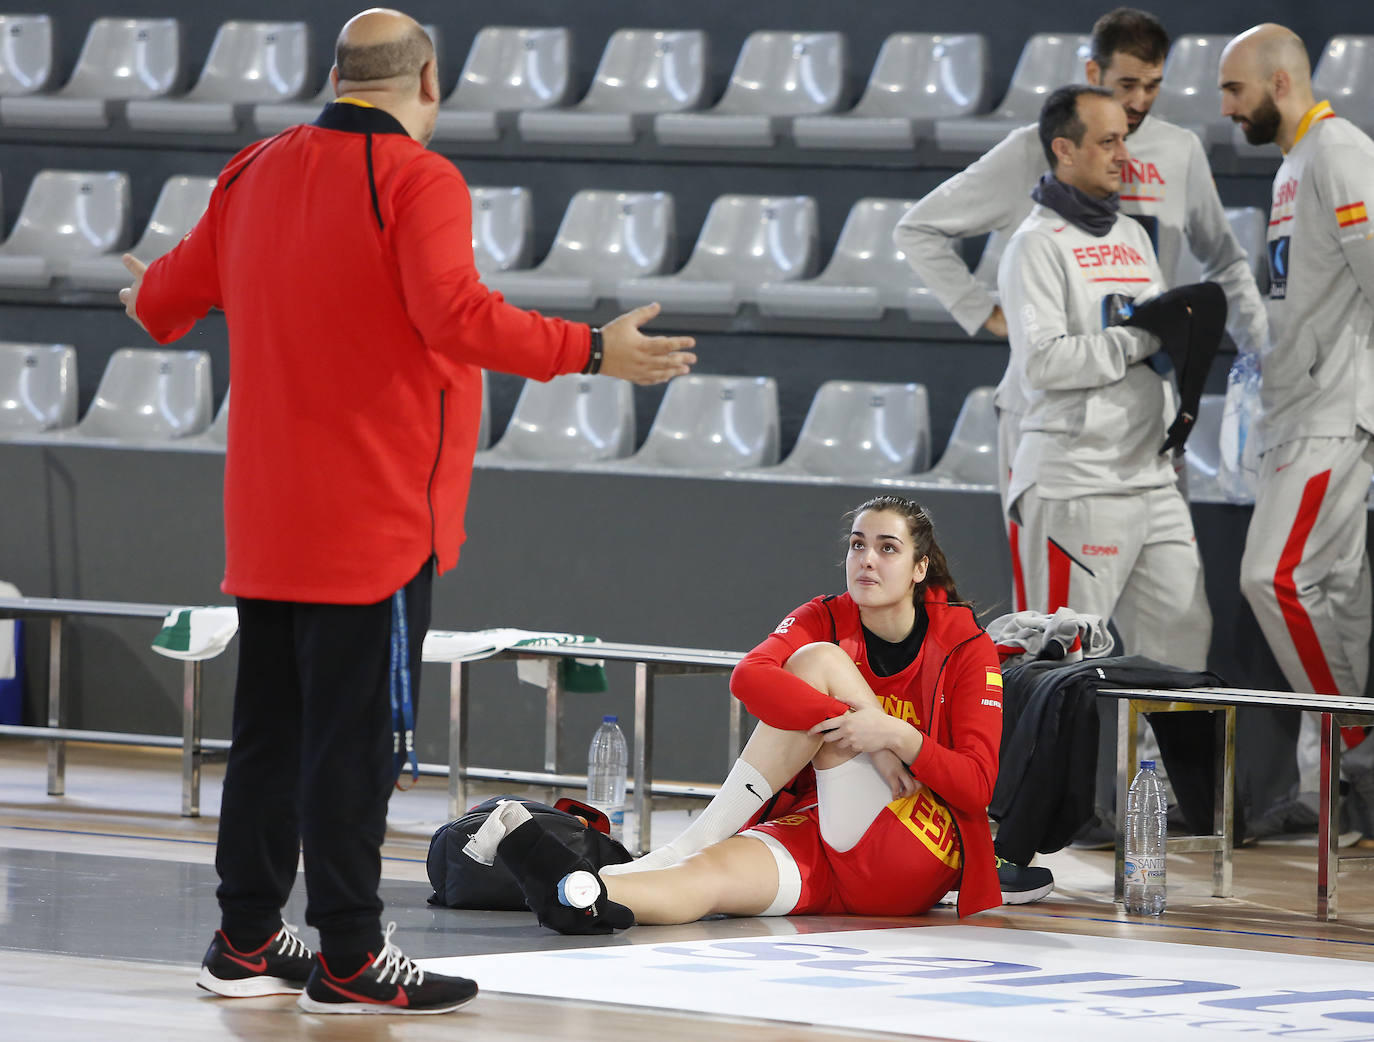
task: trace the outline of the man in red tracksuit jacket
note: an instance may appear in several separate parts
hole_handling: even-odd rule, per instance
[[[420,25],[399,12],[370,9],[344,25],[332,74],[338,98],[314,121],[248,147],[225,166],[202,219],[178,247],[148,267],[126,256],[135,284],[120,293],[127,311],[160,343],[178,339],[214,306],[228,316],[232,396],[225,478],[226,571],[222,589],[238,599],[241,641],[231,749],[224,787],[217,858],[222,925],[206,955],[199,983],[217,994],[233,996],[302,992],[300,1005],[313,1012],[438,1012],[460,1006],[476,992],[470,981],[421,973],[381,932],[378,886],[388,798],[414,730],[410,689],[429,622],[431,574],[452,568],[458,557],[480,413],[481,368],[541,379],[581,370],[655,384],[689,370],[691,339],[644,336],[639,330],[657,306],[625,314],[599,330],[517,309],[484,288],[473,263],[468,186],[452,163],[426,149],[440,100],[433,44]],[[308,899],[306,920],[321,933],[318,960],[280,920],[303,845]]]

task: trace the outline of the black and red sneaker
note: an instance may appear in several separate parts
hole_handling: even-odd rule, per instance
[[[336,977],[328,969],[323,957],[318,958],[297,1004],[303,1011],[319,1014],[439,1014],[457,1009],[475,997],[478,991],[476,983],[463,977],[441,975],[422,970],[389,941],[396,923],[387,926],[382,952],[357,971],[345,977]]]
[[[205,955],[197,982],[198,986],[218,995],[234,998],[301,993],[312,970],[314,954],[296,935],[293,927],[284,924],[279,931],[258,948],[246,952],[235,949],[222,930],[217,930]]]

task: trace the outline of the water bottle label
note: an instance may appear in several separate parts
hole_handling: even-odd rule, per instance
[[[1125,861],[1124,866],[1125,883],[1128,885],[1135,884],[1148,886],[1153,885],[1166,885],[1166,875],[1165,859],[1161,857],[1136,856]]]

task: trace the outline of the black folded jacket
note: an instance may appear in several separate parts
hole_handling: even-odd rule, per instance
[[[1181,402],[1178,413],[1169,429],[1162,453],[1183,446],[1195,423],[1206,380],[1224,333],[1228,306],[1223,291],[1216,283],[1203,282],[1176,288],[1146,302],[1136,305],[1132,314],[1123,324],[1141,328],[1158,336],[1176,371]]]

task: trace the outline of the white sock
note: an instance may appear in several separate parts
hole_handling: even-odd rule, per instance
[[[499,843],[512,830],[532,817],[522,803],[512,800],[502,800],[494,809],[464,847],[463,853],[479,863],[490,866],[494,863]]]
[[[763,805],[774,795],[774,791],[757,769],[743,760],[737,760],[724,782],[720,791],[694,821],[673,841],[628,864],[608,866],[599,871],[602,876],[654,870],[672,867],[691,855],[733,835],[754,817]]]

